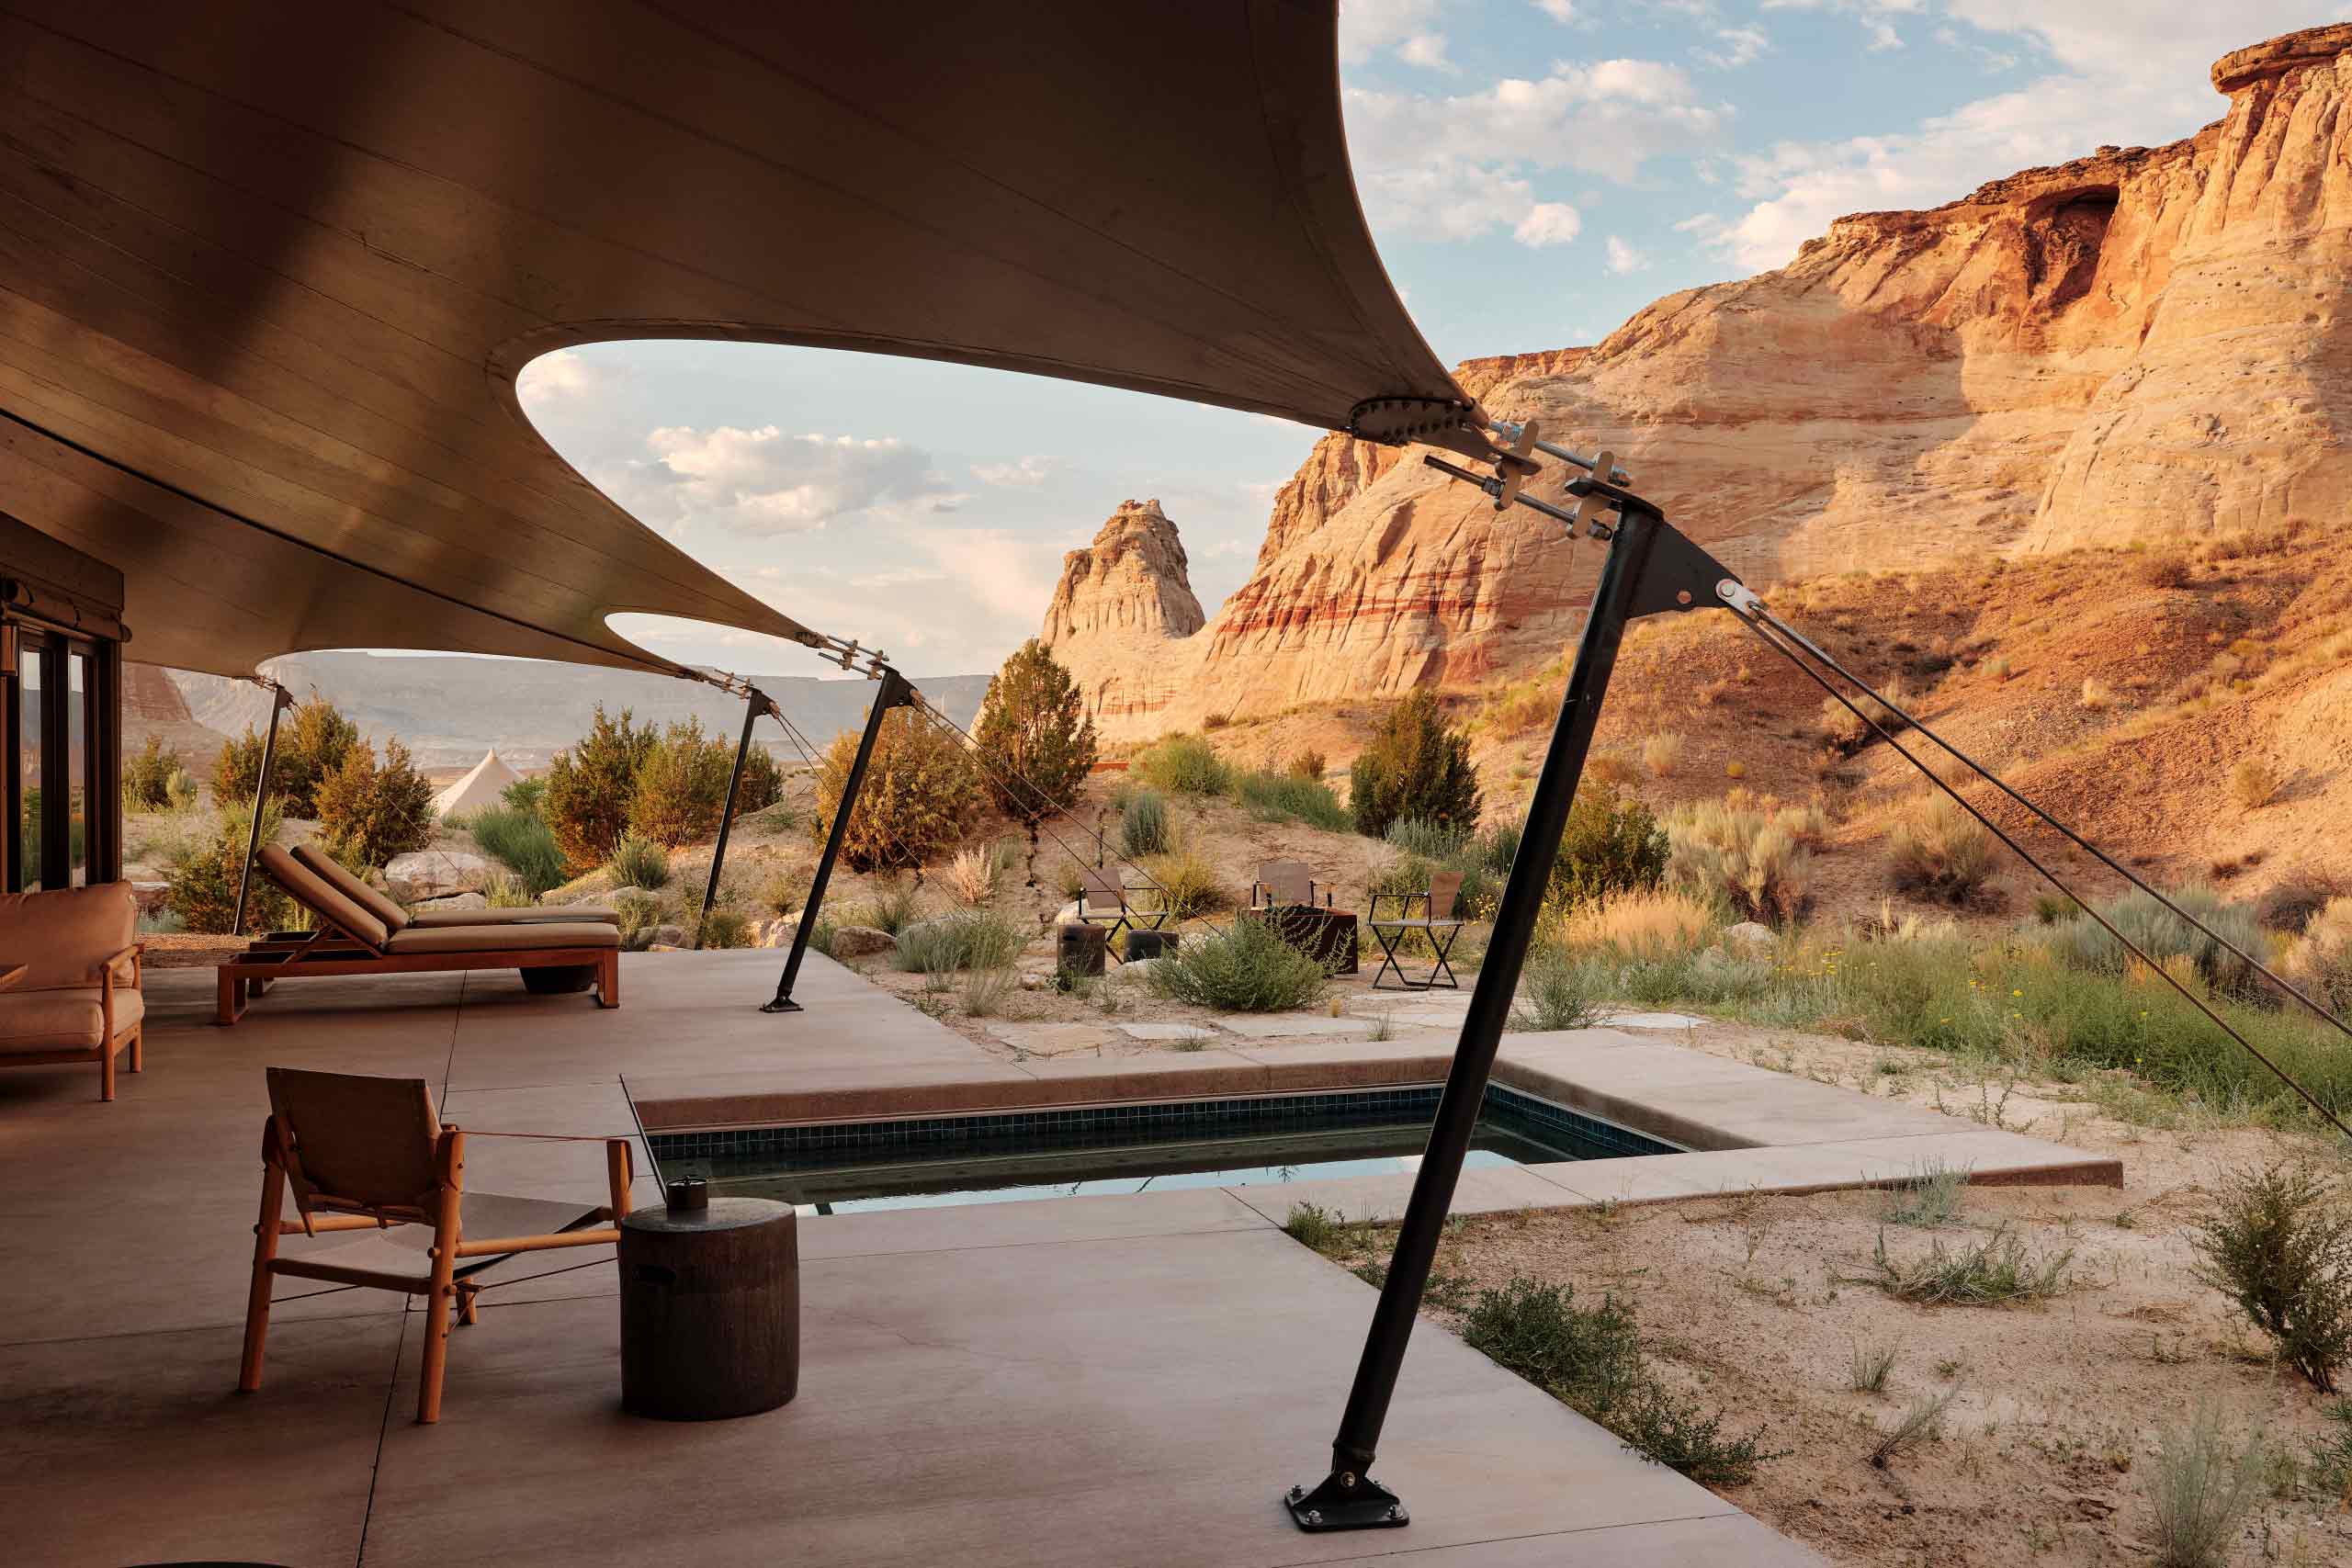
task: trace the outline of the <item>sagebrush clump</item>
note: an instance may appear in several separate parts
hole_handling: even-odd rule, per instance
[[[1130,777],[1170,794],[1213,796],[1229,794],[1233,786],[1233,768],[1221,758],[1212,744],[1199,736],[1179,733],[1166,737],[1135,755],[1130,763]]]
[[[122,798],[126,809],[139,811],[162,811],[172,807],[170,786],[173,774],[182,770],[182,760],[176,749],[164,747],[159,735],[150,733],[140,751],[123,762]]]
[[[1227,929],[1187,935],[1176,955],[1154,963],[1148,982],[1158,994],[1178,1002],[1228,1011],[1268,1012],[1298,1010],[1322,998],[1330,978],[1320,964],[1285,943],[1269,921],[1238,919]]]
[[[2199,1223],[2195,1239],[2203,1259],[2199,1276],[2231,1299],[2254,1326],[2275,1341],[2283,1359],[2322,1392],[2335,1390],[2338,1372],[2352,1351],[2352,1205],[2340,1180],[2309,1165],[2285,1162],[2223,1174],[2211,1210]]]
[[[1692,803],[1669,813],[1665,827],[1670,844],[1668,878],[1702,897],[1724,901],[1745,919],[1781,928],[1799,920],[1812,905],[1812,863],[1802,840],[1809,829],[1804,807],[1782,808],[1772,803],[1733,795],[1716,803]]]
[[[170,844],[164,852],[167,906],[186,931],[218,934],[231,931],[252,820],[249,804],[226,805],[216,823]],[[247,932],[296,929],[305,921],[295,903],[268,878],[256,874],[251,880],[246,925]],[[277,841],[283,816],[278,800],[266,800],[259,842],[268,844]]]
[[[1895,887],[1957,905],[1968,903],[1984,894],[1996,867],[1999,849],[1992,833],[1950,797],[1937,794],[1905,815],[1888,837],[1889,871]]]
[[[537,810],[506,806],[476,813],[466,824],[479,849],[508,868],[534,897],[561,885],[569,875],[566,859],[552,832]]]

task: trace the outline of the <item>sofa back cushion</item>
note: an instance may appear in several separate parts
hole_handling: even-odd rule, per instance
[[[286,850],[273,844],[260,848],[256,862],[273,880],[311,911],[332,921],[339,930],[379,949],[390,935],[384,922],[294,859]]]
[[[137,905],[127,881],[0,896],[0,963],[26,964],[27,974],[16,988],[28,991],[97,986],[96,965],[132,944],[135,940]]]

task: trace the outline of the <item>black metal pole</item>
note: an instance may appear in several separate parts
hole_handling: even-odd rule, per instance
[[[1330,1473],[1317,1487],[1293,1487],[1284,1500],[1301,1529],[1316,1530],[1402,1526],[1409,1517],[1397,1495],[1367,1476],[1529,948],[1626,625],[1635,616],[1661,610],[1720,606],[1714,585],[1729,575],[1650,511],[1629,505],[1615,530],[1504,892],[1337,1437]],[[1671,541],[1668,581],[1655,583],[1660,537]]]
[[[243,935],[254,861],[256,856],[267,788],[273,768],[275,746],[281,714],[293,701],[284,686],[272,682],[273,705],[253,803],[248,845],[241,874],[231,935]]]
[[[760,1010],[771,1013],[803,1010],[792,993],[835,861],[846,834],[848,823],[858,799],[867,767],[888,712],[910,701],[911,689],[898,671],[881,665],[879,685],[812,881],[808,897],[797,924],[792,948],[774,998]]]
[[[769,705],[766,697],[754,687],[747,693],[746,715],[733,763],[693,948],[699,951],[703,946],[705,931],[718,887],[739,791],[756,719]]]

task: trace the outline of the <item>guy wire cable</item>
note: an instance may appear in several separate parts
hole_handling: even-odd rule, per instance
[[[1763,641],[1861,721],[2013,852],[2103,928],[2112,937],[2348,1139],[2352,1139],[2352,1129],[2223,1019],[2196,993],[2159,964],[2018,843],[1905,747],[1872,716],[1864,712],[1749,613],[1735,606],[1732,612]],[[1889,712],[1898,712],[1861,681],[1840,670],[1867,696],[1885,705]],[[1912,725],[1973,769],[1975,765],[1912,718]],[[2202,924],[2183,914],[2190,924],[2204,931]]]

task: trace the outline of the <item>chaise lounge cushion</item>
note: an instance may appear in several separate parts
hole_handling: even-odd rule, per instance
[[[104,1020],[100,989],[94,985],[82,987],[0,992],[0,1056],[64,1050],[97,1050],[104,1041]],[[114,1022],[117,1038],[143,1019],[143,999],[140,991],[118,986],[114,998]]]
[[[390,956],[477,952],[617,949],[619,942],[616,927],[597,922],[544,922],[492,926],[421,928],[414,925],[392,937],[383,946]]]
[[[437,930],[462,927],[514,926],[555,923],[598,923],[617,926],[618,912],[600,906],[531,906],[506,908],[421,911],[408,919],[410,929]]]
[[[412,918],[400,903],[369,885],[322,851],[310,844],[297,845],[291,852],[299,863],[382,921],[389,932],[397,932],[410,923]]]
[[[386,923],[277,845],[263,845],[256,860],[269,877],[309,909],[333,922],[340,930],[371,946],[383,949],[391,933]]]
[[[26,965],[27,972],[10,994],[90,987],[95,997],[96,965],[135,942],[137,904],[128,883],[107,884],[0,896],[0,959]]]

